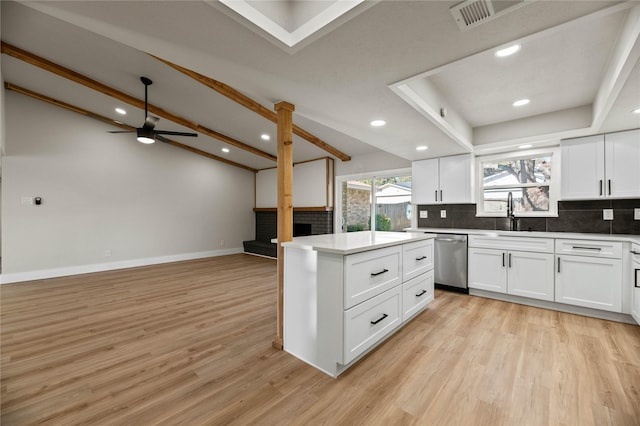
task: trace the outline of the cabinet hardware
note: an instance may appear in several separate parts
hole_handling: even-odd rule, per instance
[[[435,190],[435,200],[437,203],[438,199],[438,192],[439,191]]]
[[[608,182],[608,189],[609,195],[610,197],[612,192],[611,187],[611,179],[609,179]]]
[[[604,195],[603,194],[603,181],[602,178],[599,182],[600,192],[600,196]]]
[[[383,314],[380,318],[374,321],[370,321],[371,325],[375,325],[382,321],[383,320],[389,316],[387,314]]]
[[[389,272],[389,270],[385,268],[381,271],[376,273],[372,273],[370,274],[373,278],[373,276],[377,276],[387,272]]]
[[[578,246],[572,246],[573,249],[590,250],[600,251],[603,249],[599,247],[594,247]]]
[[[419,261],[426,259],[428,257],[426,256],[423,256],[419,257],[414,260]]]
[[[561,262],[560,257],[558,257],[557,268],[557,272],[559,273],[561,272],[561,268],[560,263]]]
[[[440,190],[440,201],[443,202],[443,192],[444,191]]]
[[[505,254],[503,251],[502,256],[502,266],[505,267]]]
[[[629,252],[635,255],[640,255],[640,252],[637,252],[633,250]]]
[[[427,293],[427,292],[428,291],[423,289],[421,292],[415,295],[416,297],[420,297]]]
[[[508,265],[510,269],[512,266],[512,260],[511,262],[512,255],[513,254],[509,253],[508,260]]]
[[[635,276],[635,280],[634,284],[635,288],[640,288],[640,269],[636,269],[634,270]]]

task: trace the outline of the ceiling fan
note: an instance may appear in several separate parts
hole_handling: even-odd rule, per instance
[[[145,87],[145,121],[142,127],[135,129],[137,130],[115,131],[109,131],[109,133],[131,133],[136,132],[138,141],[145,144],[151,144],[158,140],[162,142],[171,142],[161,135],[169,135],[182,136],[195,137],[199,136],[195,133],[179,132],[171,131],[155,130],[155,127],[159,120],[159,117],[150,116],[148,113],[148,87],[154,82],[145,76],[139,78]]]

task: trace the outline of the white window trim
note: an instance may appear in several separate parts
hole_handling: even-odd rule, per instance
[[[552,177],[549,187],[549,211],[541,212],[513,213],[517,217],[558,217],[558,207],[559,193],[561,185],[560,179],[561,173],[561,162],[559,146],[555,146],[523,151],[514,151],[485,156],[476,156],[476,217],[506,217],[506,213],[501,213],[487,212],[483,211],[484,201],[483,171],[482,162],[510,159],[508,160],[515,160],[546,156],[552,156]],[[537,184],[522,184],[517,187],[540,186]],[[503,186],[495,186],[494,189],[499,189]],[[516,185],[510,185],[507,187],[512,187]]]
[[[362,173],[338,176],[335,177],[335,195],[334,218],[334,233],[342,233],[347,231],[342,229],[342,220],[343,216],[342,205],[342,184],[349,180],[372,179],[374,182],[376,178],[382,178],[407,175],[405,176],[411,176],[412,170],[409,166],[409,168],[396,169],[383,171],[367,172]],[[372,227],[375,227],[375,213],[376,199],[375,192],[372,188],[372,199],[370,215]],[[414,227],[414,219],[415,213],[413,213],[411,221],[411,226]],[[415,212],[416,208],[412,204],[412,211]]]

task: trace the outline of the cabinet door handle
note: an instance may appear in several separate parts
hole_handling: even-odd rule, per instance
[[[636,288],[640,288],[640,269],[635,269],[634,272],[634,287]]]
[[[415,295],[416,297],[420,297],[427,293],[427,292],[428,291],[423,289],[421,292]]]
[[[387,314],[383,314],[380,318],[374,321],[370,321],[371,326],[372,325],[375,325],[382,321],[383,320],[389,316]]]
[[[603,194],[603,180],[600,180],[599,182],[600,192],[600,196],[604,195]]]
[[[560,273],[561,271],[561,260],[559,256],[557,259],[557,272]]]
[[[633,250],[629,252],[635,255],[640,255],[640,252],[638,252],[634,250]]]
[[[427,256],[420,256],[422,257],[418,257],[414,260],[419,261],[423,260],[427,258]]]
[[[437,203],[438,199],[438,192],[439,191],[435,190],[435,200]]]
[[[591,250],[600,251],[603,249],[599,247],[595,247],[577,246],[572,246],[573,249],[587,250]]]
[[[512,263],[511,258],[512,260],[512,255],[513,254],[509,253],[508,258],[508,265],[510,269],[512,267]]]
[[[443,202],[443,192],[444,191],[440,190],[440,201]]]
[[[503,251],[502,256],[502,266],[505,267],[505,254]]]
[[[379,272],[369,274],[373,277],[373,276],[377,276],[387,272],[388,272],[390,271],[386,268]]]
[[[609,179],[608,182],[608,189],[609,195],[610,197],[612,192],[611,187],[611,179]]]

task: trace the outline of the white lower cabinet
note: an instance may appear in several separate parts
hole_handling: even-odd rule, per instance
[[[485,237],[475,240],[472,235],[469,240],[469,245],[476,244],[483,247],[470,247],[468,253],[468,268],[469,288],[472,288],[550,301],[554,300],[554,276],[553,272],[554,260],[553,254],[540,252],[553,246],[553,240],[543,240],[535,241],[528,247],[527,239],[515,237],[497,237],[493,239]],[[504,247],[516,247],[530,248],[531,251],[510,250],[487,248],[487,246]]]
[[[426,307],[434,299],[433,239],[424,239],[347,255],[331,252],[285,246],[284,315],[284,350],[335,378],[353,363]]]
[[[615,312],[622,312],[623,277],[622,256],[622,243],[592,240],[557,239],[555,244],[556,260],[556,285],[555,298],[556,302]]]
[[[621,312],[622,304],[622,265],[620,259],[601,258],[584,256],[566,255],[557,255],[556,288],[555,301],[568,304],[616,312]]]
[[[402,284],[403,297],[403,307],[402,320],[405,321],[421,310],[434,300],[434,272],[433,269],[425,273]]]
[[[503,293],[507,292],[506,252],[501,250],[488,249],[482,248],[470,248],[468,250],[468,287],[472,288]]]
[[[366,351],[373,344],[399,326],[402,320],[402,285],[396,287],[366,301],[344,312],[344,324],[345,328],[344,339],[344,350],[343,363],[347,364]]]

